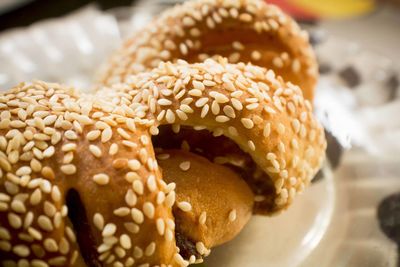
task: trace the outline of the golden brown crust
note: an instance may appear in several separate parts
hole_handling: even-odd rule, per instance
[[[174,193],[163,181],[157,166],[148,132],[148,126],[142,125],[140,120],[109,113],[105,109],[93,107],[91,102],[69,88],[35,81],[33,84],[21,84],[0,96],[0,257],[3,267],[29,263],[33,266],[84,266],[84,258],[94,266],[137,266],[141,264],[166,264],[177,265],[174,256],[177,251],[174,238],[174,227],[171,209]],[[166,221],[163,233],[157,229],[156,220]],[[159,194],[166,195],[163,201],[156,201]],[[67,204],[73,209],[68,211]],[[79,248],[78,243],[86,247]]]
[[[264,185],[269,188],[261,192],[255,191],[256,196],[255,213],[270,214],[286,208],[293,200],[296,194],[302,191],[318,170],[323,160],[326,146],[323,130],[312,114],[312,107],[309,101],[303,99],[300,88],[290,83],[286,83],[271,70],[241,63],[228,65],[222,57],[219,62],[209,59],[203,63],[189,64],[181,60],[176,64],[162,63],[153,71],[128,77],[125,84],[114,85],[114,92],[103,99],[99,105],[105,105],[111,101],[129,106],[138,102],[143,105],[134,110],[133,114],[154,121],[154,125],[150,131],[154,134],[158,134],[157,126],[178,124],[206,129],[217,135],[223,135],[234,141],[238,146],[252,158],[265,175],[259,178],[252,176],[247,182],[251,185]],[[105,94],[99,90],[99,94]]]
[[[181,150],[164,150],[158,160],[165,181],[169,183],[176,182],[177,204],[174,208],[174,216],[183,234],[193,240],[201,240],[207,249],[228,241],[234,238],[249,220],[251,216],[254,197],[250,189],[241,177],[233,171],[226,167],[209,161],[205,158],[189,152]],[[181,210],[186,208],[185,203],[191,203],[191,209],[189,213]],[[197,246],[202,246],[202,244],[197,244]],[[179,204],[183,202],[182,207]]]
[[[316,59],[308,40],[307,32],[301,30],[295,21],[285,14],[277,7],[260,0],[245,0],[237,1],[215,0],[200,0],[196,1],[189,1],[168,10],[163,13],[144,29],[125,41],[123,45],[110,59],[100,72],[99,79],[101,84],[110,84],[122,81],[129,75],[156,67],[162,61],[175,61],[180,58],[190,62],[200,62],[210,57],[218,55],[227,57],[231,63],[248,62],[273,70],[285,80],[300,86],[306,99],[312,100],[318,75]]]

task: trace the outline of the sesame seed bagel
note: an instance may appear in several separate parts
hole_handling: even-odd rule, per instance
[[[316,59],[308,39],[307,33],[301,30],[296,22],[277,7],[260,0],[242,0],[238,1],[214,0],[197,0],[185,2],[165,11],[145,28],[126,40],[121,47],[110,59],[99,72],[99,80],[101,84],[111,84],[119,82],[129,75],[156,67],[160,61],[175,61],[180,58],[190,62],[200,62],[210,57],[221,56],[227,57],[230,63],[248,62],[273,70],[285,80],[300,86],[306,99],[312,100],[318,75]]]
[[[81,95],[73,89],[65,86],[37,81],[32,83],[23,83],[0,95],[0,266],[29,266],[36,267],[59,266],[186,266],[201,259],[191,255],[187,260],[180,255],[175,236],[175,221],[172,211],[176,196],[174,183],[165,184],[155,158],[149,130],[153,122],[148,120],[121,114],[118,110],[121,106],[103,105],[93,97]],[[204,253],[209,250],[196,239],[198,250]]]
[[[285,83],[281,77],[276,77],[273,71],[248,64],[229,64],[221,57],[218,63],[210,58],[203,63],[190,64],[179,59],[177,64],[161,62],[159,67],[151,71],[128,77],[124,84],[116,84],[113,91],[97,91],[103,98],[99,105],[107,106],[108,102],[117,106],[120,113],[132,112],[134,116],[154,120],[154,124],[150,129],[154,145],[169,148],[185,147],[190,151],[206,157],[211,161],[227,164],[237,171],[252,189],[255,196],[254,212],[260,214],[272,214],[284,209],[293,201],[296,194],[302,191],[319,169],[324,158],[326,143],[323,130],[312,114],[312,107],[309,101],[304,99],[300,88],[290,83]],[[178,134],[171,134],[171,129]]]

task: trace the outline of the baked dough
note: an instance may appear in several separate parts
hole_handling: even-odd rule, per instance
[[[201,62],[208,58],[219,56],[227,57],[230,63],[249,62],[273,70],[286,81],[298,85],[303,91],[304,97],[311,101],[314,95],[314,90],[318,76],[318,69],[316,59],[308,38],[307,32],[300,29],[297,23],[278,8],[261,0],[240,0],[236,1],[216,0],[199,0],[195,1],[189,1],[165,11],[146,27],[125,40],[121,48],[117,50],[99,72],[98,83],[108,85],[122,81],[129,75],[157,67],[160,62],[165,61],[176,62],[179,58],[191,62]]]

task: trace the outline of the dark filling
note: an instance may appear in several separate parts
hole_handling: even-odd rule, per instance
[[[197,252],[195,244],[195,241],[194,241],[187,236],[183,234],[181,228],[180,230],[180,226],[179,217],[175,216],[175,236],[177,248],[178,246],[180,250],[179,253],[184,259],[189,259],[193,254],[197,259],[201,258],[201,255]]]
[[[68,216],[73,226],[77,239],[81,254],[85,262],[88,267],[101,267],[102,265],[98,260],[98,253],[96,249],[96,243],[92,234],[86,213],[86,211],[80,198],[79,194],[76,190],[72,189],[68,191],[66,198],[66,204],[68,208]]]

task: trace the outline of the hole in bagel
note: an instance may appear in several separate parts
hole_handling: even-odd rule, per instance
[[[95,241],[90,229],[90,225],[87,217],[85,208],[77,191],[71,188],[66,195],[66,204],[68,208],[68,216],[73,226],[81,254],[85,262],[88,267],[99,267],[104,266],[98,260],[98,254],[96,248]]]
[[[244,152],[236,143],[227,137],[222,135],[218,136],[214,136],[211,132],[206,129],[196,129],[192,127],[180,125],[180,126],[163,125],[159,127],[159,134],[152,137],[153,144],[155,148],[155,152],[161,154],[163,149],[183,149],[204,157],[213,162],[229,167],[242,177],[252,190],[256,197],[254,205],[254,213],[268,213],[274,209],[275,188],[271,180],[265,172],[261,170],[248,153]]]

